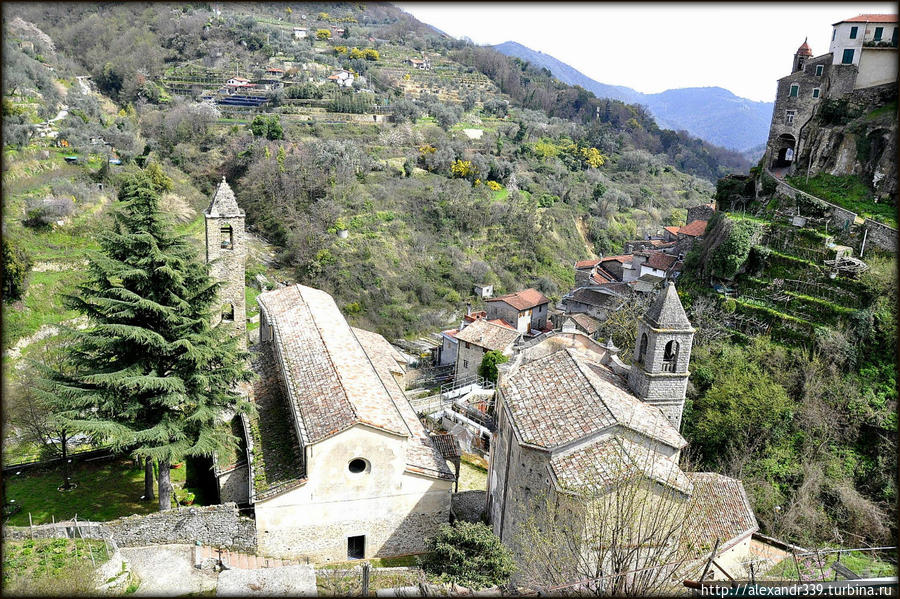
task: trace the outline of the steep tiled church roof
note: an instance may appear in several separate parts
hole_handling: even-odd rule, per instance
[[[718,538],[721,542],[720,551],[727,548],[729,542],[756,531],[758,527],[755,516],[741,481],[716,473],[691,472],[686,474],[693,485],[694,491],[688,518],[693,522],[691,540],[698,546],[700,551],[710,551]]]
[[[399,435],[409,436],[409,430],[365,352],[331,297],[325,292],[300,285],[295,285],[260,294],[258,302],[268,321],[274,328],[276,351],[287,386],[288,401],[292,403],[299,418],[304,444],[315,443],[361,423]]]
[[[209,206],[206,211],[206,215],[211,216],[244,216],[244,211],[238,205],[233,191],[228,184],[223,176],[222,180],[218,186]]]
[[[674,283],[670,282],[666,288],[658,296],[643,318],[653,327],[658,329],[693,330],[685,313],[675,288]]]
[[[636,432],[660,444],[679,449],[687,444],[658,408],[642,402],[621,386],[621,379],[604,366],[587,363],[572,350],[564,349],[519,366],[502,378],[499,386],[505,402],[510,410],[514,424],[524,442],[547,448],[553,448],[573,443],[615,426]]]

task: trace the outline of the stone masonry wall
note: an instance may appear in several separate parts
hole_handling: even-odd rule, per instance
[[[254,519],[240,517],[235,503],[200,507],[185,507],[143,515],[136,515],[105,522],[78,522],[76,531],[74,521],[28,527],[3,526],[3,538],[9,540],[20,540],[32,538],[56,538],[81,536],[94,539],[113,538],[119,546],[137,546],[182,543],[192,544],[198,541],[206,545],[225,546],[248,551],[256,551],[256,531]]]
[[[449,522],[450,513],[448,509],[424,513],[397,514],[390,517],[372,518],[370,514],[347,514],[347,520],[332,524],[310,525],[264,531],[259,546],[259,552],[267,556],[299,559],[305,557],[316,563],[339,562],[347,559],[347,537],[354,534],[365,534],[365,554],[367,558],[386,557],[425,552],[425,540],[436,533],[441,524]]]
[[[451,511],[456,519],[468,522],[480,522],[485,509],[486,495],[486,491],[478,490],[470,490],[452,494]]]
[[[239,503],[249,503],[249,473],[248,466],[244,464],[233,469],[222,473],[218,478],[220,501],[224,503],[232,502]]]
[[[898,231],[888,226],[866,218],[864,226],[868,232],[867,237],[867,245],[872,244],[886,251],[897,252],[898,246]]]
[[[687,213],[686,224],[699,220],[710,220],[715,212],[714,206],[704,204],[688,208]]]

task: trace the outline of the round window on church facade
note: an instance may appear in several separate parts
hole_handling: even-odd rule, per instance
[[[365,459],[359,458],[355,458],[349,462],[348,467],[349,471],[354,474],[359,474],[367,472],[369,469],[369,463]]]

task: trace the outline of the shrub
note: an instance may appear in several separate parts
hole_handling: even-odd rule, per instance
[[[14,246],[8,238],[3,238],[2,243],[2,295],[4,301],[14,301],[20,299],[24,291],[27,272],[30,267],[30,259],[24,251]]]
[[[26,219],[23,222],[26,226],[34,228],[43,228],[48,227],[54,223],[70,215],[74,212],[74,203],[71,197],[50,197],[42,199],[33,199],[28,202]]]
[[[498,376],[498,365],[507,362],[509,358],[501,352],[497,350],[492,350],[485,353],[481,365],[479,366],[478,375],[489,381],[496,383]]]
[[[426,547],[429,552],[422,560],[422,566],[426,572],[441,581],[476,589],[505,584],[516,568],[509,549],[502,545],[499,538],[483,523],[471,523],[458,521],[452,525],[443,524],[436,535],[426,540]]]

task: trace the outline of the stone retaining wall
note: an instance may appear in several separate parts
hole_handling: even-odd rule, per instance
[[[849,230],[857,218],[857,214],[817,197],[797,189],[780,180],[776,179],[776,191],[791,197],[801,196],[816,204],[827,206],[831,211],[830,224],[840,230]],[[890,226],[866,218],[863,226],[868,231],[867,242],[889,252],[897,252],[898,244],[898,231]]]
[[[453,493],[451,503],[451,511],[455,519],[470,522],[478,522],[482,521],[482,513],[484,512],[486,503],[486,491],[480,490],[470,490],[461,492]]]
[[[71,521],[27,527],[4,526],[2,533],[4,540],[22,540],[32,538],[68,538],[113,539],[120,546],[140,546],[158,544],[192,544],[198,541],[206,545],[221,546],[256,552],[256,532],[255,523],[251,518],[240,517],[236,504],[229,504],[200,507],[185,507],[143,515],[136,515],[105,522]]]
[[[866,243],[874,245],[884,250],[896,253],[898,248],[898,231],[888,226],[866,218],[864,225],[865,229],[868,231]]]

